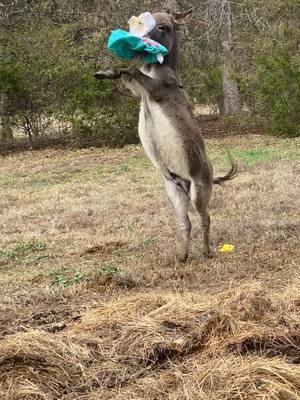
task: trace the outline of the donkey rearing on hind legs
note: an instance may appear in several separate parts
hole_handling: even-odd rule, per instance
[[[161,173],[163,177],[168,197],[174,208],[179,224],[181,235],[181,250],[177,259],[182,262],[186,261],[188,254],[191,224],[188,214],[189,203],[191,202],[201,218],[203,230],[203,254],[206,258],[211,256],[209,240],[210,220],[208,209],[213,184],[221,184],[225,181],[234,178],[236,171],[236,167],[233,163],[231,169],[225,176],[214,179],[211,165],[206,155],[204,141],[200,134],[197,121],[192,114],[192,110],[185,96],[179,76],[179,62],[177,28],[181,20],[192,11],[179,14],[157,13],[153,14],[156,24],[155,28],[149,33],[148,37],[160,43],[170,51],[162,64],[146,64],[139,69],[135,67],[123,69],[116,69],[112,68],[97,72],[95,77],[101,79],[115,79],[120,78],[133,95],[140,98],[140,109],[138,130],[141,142],[147,155],[153,164]]]

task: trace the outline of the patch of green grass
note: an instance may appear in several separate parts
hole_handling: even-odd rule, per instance
[[[62,286],[66,287],[70,286],[70,280],[68,276],[69,273],[67,268],[62,268],[50,274],[51,282],[52,285]]]
[[[19,244],[10,249],[4,251],[0,251],[0,259],[9,260],[19,260],[24,259],[29,256],[34,252],[44,251],[47,247],[46,243],[39,241],[33,241],[35,240],[28,242]]]
[[[120,174],[125,174],[129,172],[133,172],[140,169],[145,169],[149,168],[150,164],[149,160],[145,157],[140,157],[136,158],[132,158],[127,161],[120,164],[110,164],[112,165],[107,164],[100,166],[98,166],[87,172],[87,178],[90,179],[97,180],[108,175],[115,174],[122,175]]]
[[[158,239],[154,237],[147,237],[149,238],[145,238],[142,243],[143,243],[143,246],[147,246],[152,244],[158,241]]]
[[[85,272],[81,271],[73,271],[68,268],[63,267],[55,271],[50,274],[51,284],[57,286],[61,286],[66,288],[75,285],[79,284],[86,281],[91,281],[97,279],[98,277],[102,277],[109,278],[118,273],[122,270],[116,266],[112,264],[103,264],[90,271]]]
[[[125,163],[122,164],[118,166],[118,168],[117,172],[119,173],[123,173],[135,171],[136,169],[145,168],[149,168],[150,164],[149,160],[145,157],[140,157],[138,158],[134,158],[130,159]]]
[[[73,181],[75,179],[82,175],[82,171],[77,169],[75,170],[70,170],[53,173],[47,174],[37,174],[33,176],[30,176],[27,181],[30,187],[31,186],[32,186],[36,188],[42,188],[55,185],[68,183]]]
[[[119,167],[119,173],[125,172],[129,172],[130,170],[130,166],[127,164],[121,164]]]
[[[276,151],[270,150],[263,148],[255,148],[257,149],[245,150],[234,150],[232,151],[232,155],[234,159],[238,159],[244,161],[247,165],[251,165],[264,161],[271,161],[277,158],[278,158],[278,154]]]
[[[284,138],[276,139],[268,136],[254,137],[251,136],[247,137],[241,137],[237,138],[232,142],[221,145],[214,142],[209,142],[208,153],[213,164],[226,161],[226,165],[228,162],[228,153],[237,161],[239,160],[248,165],[283,160],[295,160],[300,159],[300,152],[299,148],[300,144],[299,139],[282,139]]]
[[[74,284],[77,284],[88,279],[88,273],[82,272],[83,271],[78,271],[76,272],[75,273],[73,279]]]
[[[50,260],[56,258],[53,255],[49,254],[43,254],[45,255],[40,255],[36,257],[36,261]]]
[[[106,263],[104,264],[103,264],[96,269],[95,274],[98,275],[109,277],[120,272],[121,271],[120,268],[112,264]]]
[[[49,179],[45,177],[40,176],[36,176],[29,180],[29,185],[34,187],[37,188],[42,188],[46,187],[51,184]]]
[[[128,164],[132,167],[142,167],[147,168],[152,165],[147,157],[140,157],[138,158],[133,158],[129,160],[128,159]]]
[[[96,167],[93,171],[93,176],[94,174],[96,178],[97,177],[102,176],[105,172],[105,168],[101,166]]]
[[[52,285],[67,287],[69,287],[80,283],[87,280],[89,277],[89,273],[84,272],[80,271],[75,271],[77,272],[73,273],[67,268],[64,267],[57,270],[50,274],[51,282]]]
[[[0,188],[8,188],[11,184],[11,177],[10,177],[6,175],[0,175]]]

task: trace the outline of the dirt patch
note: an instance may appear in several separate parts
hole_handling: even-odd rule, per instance
[[[109,242],[97,245],[95,245],[83,251],[80,255],[82,256],[90,254],[95,254],[95,253],[99,255],[110,255],[115,251],[123,248],[129,245],[125,242],[116,241],[112,241],[114,242]]]

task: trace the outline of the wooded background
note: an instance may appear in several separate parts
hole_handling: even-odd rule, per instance
[[[174,0],[161,1],[139,0],[84,0],[1,0],[0,5],[0,105],[1,127],[0,141],[3,146],[14,142],[20,133],[26,136],[31,144],[40,137],[66,136],[71,135],[79,141],[88,139],[101,145],[118,146],[137,142],[137,123],[138,105],[117,82],[97,81],[93,75],[100,68],[109,64],[121,64],[106,49],[107,38],[112,29],[120,28],[127,29],[127,21],[132,16],[148,10],[154,12],[167,8],[178,12],[197,5],[193,15],[181,30],[181,73],[186,91],[192,103],[210,105],[225,118],[243,118],[248,123],[272,133],[299,136],[300,129],[300,0],[241,0],[237,1],[219,0]]]

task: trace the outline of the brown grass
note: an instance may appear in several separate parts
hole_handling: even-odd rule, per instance
[[[299,188],[295,179],[300,170],[297,158],[299,141],[250,136],[208,140],[207,145],[217,173],[226,170],[226,162],[221,149],[229,145],[239,162],[239,176],[224,188],[216,188],[211,206],[214,259],[204,262],[200,257],[200,234],[195,213],[191,215],[194,223],[190,258],[185,266],[177,268],[174,255],[176,226],[163,192],[161,180],[146,160],[140,146],[130,146],[122,150],[91,149],[71,151],[44,151],[20,154],[1,159],[0,238],[0,274],[1,292],[0,315],[0,399],[19,400],[94,400],[98,399],[145,400],[289,400],[300,399],[300,291],[298,230]],[[236,245],[235,253],[222,254],[217,251],[224,242]]]

